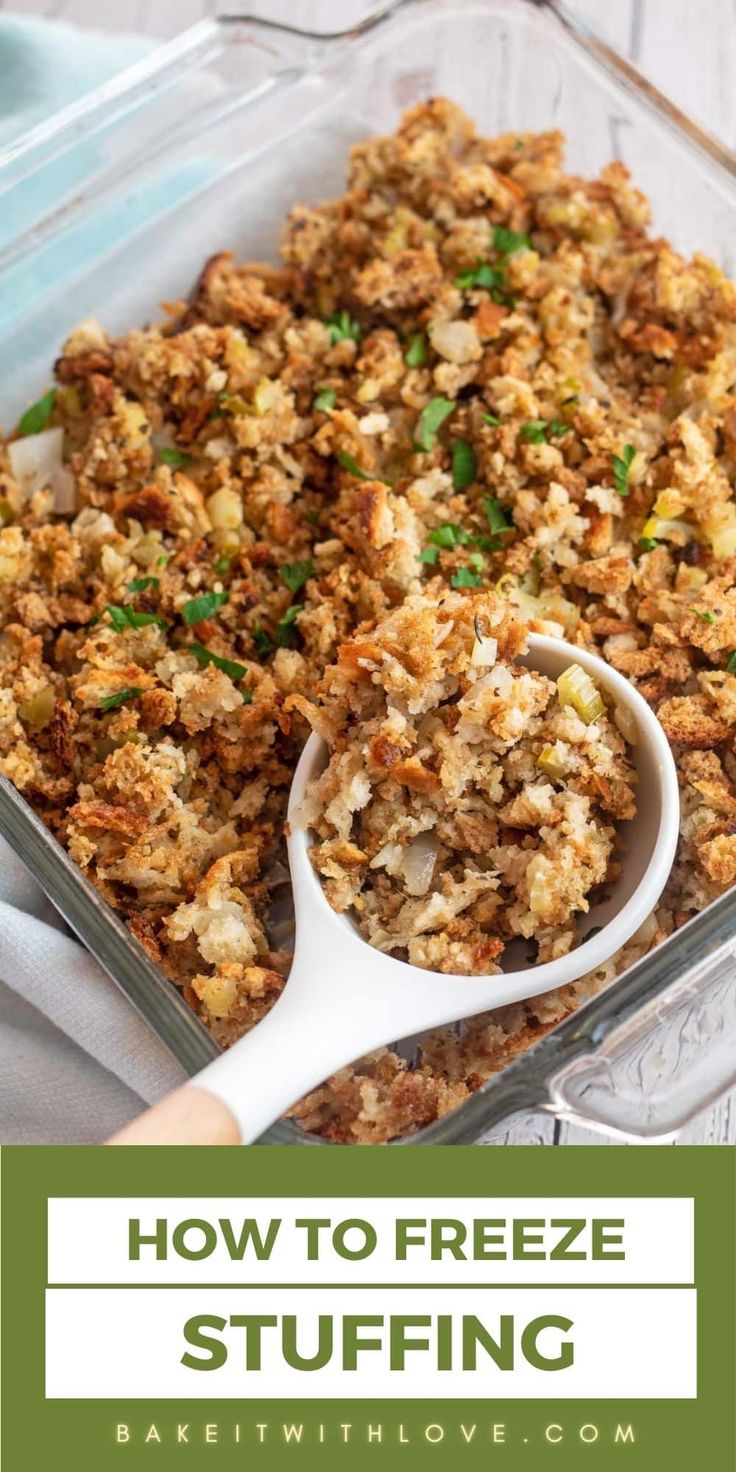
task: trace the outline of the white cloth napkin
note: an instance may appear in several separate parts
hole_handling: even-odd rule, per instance
[[[94,1143],[102,1141],[151,1102],[182,1082],[185,1074],[126,999],[79,942],[72,938],[24,865],[0,839],[0,1143]]]

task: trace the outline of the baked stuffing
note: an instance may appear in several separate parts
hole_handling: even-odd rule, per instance
[[[582,938],[577,921],[590,910],[590,894],[618,878],[616,822],[635,816],[635,773],[627,757],[625,740],[591,678],[573,664],[555,682],[516,661],[526,650],[526,627],[497,594],[452,592],[442,598],[413,594],[379,620],[370,632],[345,641],[322,681],[320,708],[295,695],[290,701],[327,734],[330,752],[327,768],[309,787],[297,819],[314,832],[310,855],[332,907],[350,912],[368,943],[422,968],[474,975],[494,974],[509,941],[523,937],[532,947],[528,961],[550,961],[567,953]]]
[[[337,1141],[378,1143],[425,1125],[448,1111],[622,969],[731,885],[736,877],[736,505],[736,292],[706,256],[684,261],[666,240],[650,235],[648,204],[617,162],[590,181],[566,173],[558,132],[483,138],[453,102],[437,98],[409,109],[393,136],[367,139],[352,148],[345,196],[315,208],[296,205],[284,227],[280,265],[239,264],[225,251],[208,260],[188,299],[168,305],[164,322],[111,339],[95,320],[82,321],[64,345],[51,387],[0,444],[0,771],[9,776],[225,1047],[257,1021],[279,995],[290,960],[268,932],[272,890],[281,875],[286,794],[308,725],[296,697],[311,699],[326,669],[414,598],[468,598],[492,588],[530,629],[564,637],[610,661],[655,708],[676,751],[682,787],[682,836],[676,865],[656,913],[618,958],[572,986],[429,1036],[412,1065],[389,1049],[339,1073],[295,1109],[304,1127]]]

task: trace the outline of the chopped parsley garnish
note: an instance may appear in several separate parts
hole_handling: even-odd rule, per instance
[[[246,673],[246,667],[236,661],[219,656],[197,642],[188,646],[190,651],[203,666],[213,665],[226,674],[234,681],[239,681]]]
[[[54,409],[56,401],[56,389],[52,388],[24,412],[18,424],[17,431],[20,436],[33,435],[42,431],[48,424]]]
[[[461,568],[451,576],[451,586],[456,589],[482,586],[483,579],[469,568]]]
[[[468,542],[469,536],[459,525],[447,522],[442,524],[430,533],[428,540],[433,546],[443,550],[451,550]]]
[[[484,413],[483,418],[484,422],[485,422],[493,427],[500,427],[501,422],[499,418],[492,414]]]
[[[528,235],[517,232],[500,225],[495,225],[493,235],[493,245],[495,250],[504,255],[509,255],[521,249],[529,249],[533,248],[531,239]]]
[[[252,632],[252,637],[255,648],[258,653],[262,655],[266,655],[273,651],[274,645],[269,635],[261,628],[260,624],[256,624]]]
[[[140,578],[135,579],[127,584],[127,590],[133,593],[138,593],[159,585],[159,578],[152,576],[145,576]]]
[[[276,643],[278,647],[287,647],[291,645],[295,632],[294,625],[297,617],[303,610],[303,605],[297,604],[292,604],[278,621],[276,625]]]
[[[157,458],[163,463],[168,465],[173,468],[182,468],[191,463],[191,456],[174,447],[163,447],[157,450]]]
[[[337,394],[335,390],[328,388],[320,388],[317,393],[313,402],[313,407],[316,411],[325,412],[331,409],[335,406]]]
[[[357,478],[364,480],[378,480],[385,484],[389,484],[393,483],[387,477],[378,475],[374,472],[366,470],[359,465],[353,456],[347,452],[341,451],[337,451],[336,457],[341,467]]]
[[[456,407],[455,402],[443,397],[436,397],[431,400],[424,409],[420,417],[416,443],[419,450],[427,453],[433,450],[436,444],[437,432],[445,421],[454,411]]]
[[[282,580],[290,591],[294,595],[302,588],[309,578],[313,576],[315,569],[314,561],[310,560],[281,565],[279,569]]]
[[[417,332],[410,335],[404,356],[407,366],[412,367],[420,367],[425,363],[427,355],[427,341],[424,333]]]
[[[377,475],[373,470],[364,470],[353,455],[349,455],[346,450],[337,450],[337,460],[346,472],[361,480],[382,480],[385,487],[393,483],[384,475]]]
[[[417,560],[425,564],[435,566],[439,559],[440,551],[439,546],[433,545],[424,549],[418,556]]]
[[[710,610],[701,610],[692,606],[692,611],[705,623],[712,626],[715,622],[715,616]]]
[[[359,341],[362,334],[362,330],[360,324],[352,319],[347,309],[343,309],[327,318],[327,324],[330,329],[331,340],[333,345],[346,340]]]
[[[736,673],[736,649],[730,653],[726,666],[727,673]]]
[[[659,546],[658,540],[652,537],[642,537],[638,539],[638,545],[641,550],[646,551],[651,551],[655,549]]]
[[[534,420],[525,422],[520,428],[518,437],[521,442],[539,444],[545,443],[546,420]]]
[[[620,496],[627,496],[629,489],[628,481],[629,471],[636,453],[635,448],[630,444],[625,444],[621,455],[612,455],[612,461],[615,489]]]
[[[146,612],[140,612],[128,605],[108,605],[107,610],[112,624],[117,632],[124,632],[127,628],[137,629],[155,624],[165,630],[168,626],[167,621],[157,615]]]
[[[169,559],[167,554],[163,554],[156,559],[156,565],[161,567],[165,567],[168,563]]]
[[[231,562],[231,558],[227,556],[222,556],[214,563],[214,570],[217,574],[222,575],[226,574],[230,570]]]
[[[485,560],[481,552],[474,552],[468,555],[468,563],[475,571],[480,572],[484,570],[485,566]]]
[[[253,697],[252,691],[248,688],[243,688],[241,693],[242,693],[243,704],[248,704],[252,703]]]
[[[452,479],[454,488],[460,492],[472,484],[476,477],[477,471],[477,458],[471,445],[466,440],[454,440],[451,447],[452,463]]]
[[[483,496],[484,506],[490,531],[495,536],[502,535],[514,530],[513,525],[503,507],[496,497],[487,494]]]
[[[303,604],[292,604],[278,621],[275,627],[275,639],[273,639],[257,623],[252,632],[252,636],[255,648],[259,655],[265,656],[271,653],[278,647],[290,647],[293,641],[296,630],[294,626],[298,616],[303,610]]]
[[[126,687],[113,694],[103,698],[100,702],[100,709],[105,712],[115,709],[140,697],[143,693],[142,687]]]
[[[228,593],[224,592],[208,592],[197,596],[185,602],[181,609],[181,613],[185,623],[189,626],[193,626],[212,616],[228,599]]]
[[[478,259],[475,266],[459,274],[455,279],[454,284],[462,290],[468,290],[482,288],[492,291],[504,287],[504,272],[502,268],[492,266],[487,262]]]
[[[546,443],[549,436],[554,437],[560,437],[570,432],[572,427],[566,421],[559,419],[554,419],[547,421],[541,419],[529,421],[522,425],[519,431],[519,441],[537,444]]]

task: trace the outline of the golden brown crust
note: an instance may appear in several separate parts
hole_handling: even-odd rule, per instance
[[[629,962],[731,884],[729,824],[736,795],[736,512],[732,489],[736,472],[736,292],[717,266],[702,255],[687,261],[648,231],[648,206],[619,163],[590,181],[565,172],[558,132],[483,138],[456,104],[438,97],[409,109],[393,134],[353,146],[344,196],[317,206],[294,206],[284,229],[281,265],[241,263],[219,250],[163,324],[131,330],[114,342],[89,318],[75,328],[59,356],[51,428],[63,429],[63,463],[76,488],[75,514],[54,512],[54,490],[17,478],[12,433],[0,446],[0,770],[18,785],[225,1046],[268,1010],[288,968],[288,953],[268,940],[269,880],[280,862],[286,793],[323,673],[335,665],[357,703],[376,670],[375,624],[414,596],[495,587],[529,627],[578,642],[618,667],[659,711],[679,756],[683,813],[679,858],[653,922],[617,961],[578,986],[429,1039],[412,1069],[390,1050],[331,1081],[302,1107],[302,1116],[334,1139],[380,1141],[439,1117]],[[482,964],[461,924],[447,928],[454,960]],[[625,807],[625,794],[611,781],[598,795],[614,819]],[[424,781],[396,736],[382,755]],[[226,594],[194,624],[183,611],[196,597]],[[421,417],[438,398],[454,407],[436,432]],[[234,852],[250,855],[240,878],[217,866]],[[483,842],[483,822],[463,815],[467,843]],[[413,680],[432,655],[417,637]],[[487,894],[474,901],[489,934]],[[615,461],[635,450],[623,480]],[[116,827],[96,821],[110,808]]]

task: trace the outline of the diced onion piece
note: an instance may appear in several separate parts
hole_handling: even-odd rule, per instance
[[[12,472],[25,499],[29,499],[39,491],[49,486],[54,496],[54,509],[62,514],[73,512],[75,508],[75,484],[72,474],[62,463],[63,439],[63,428],[54,427],[33,435],[24,436],[12,442],[8,447],[8,455]]]
[[[62,464],[55,473],[52,484],[54,495],[54,509],[57,514],[62,515],[74,514],[76,507],[76,486],[74,478],[70,470]]]
[[[214,528],[232,530],[241,526],[243,521],[243,509],[241,497],[232,487],[223,486],[212,494],[206,501],[206,509]]]
[[[658,929],[658,924],[655,913],[653,911],[646,919],[632,937],[632,941],[639,944],[648,945],[653,941]]]
[[[538,769],[554,780],[561,780],[566,774],[566,767],[555,746],[547,745],[539,753],[535,764]]]
[[[686,521],[678,518],[664,518],[653,514],[645,523],[642,530],[643,538],[661,541],[673,538],[677,541],[691,541],[696,539],[696,528]]]
[[[605,707],[599,692],[590,676],[577,664],[573,664],[560,675],[556,681],[560,701],[563,706],[570,705],[587,725],[605,714]]]
[[[614,722],[627,744],[632,746],[638,743],[638,730],[635,718],[631,710],[626,705],[617,705],[614,710],[613,715]]]
[[[257,416],[262,416],[272,408],[277,397],[278,388],[276,384],[267,377],[261,377],[253,396],[253,407]]]
[[[432,879],[439,845],[436,837],[433,833],[425,832],[418,835],[404,852],[402,866],[406,889],[411,896],[423,896],[428,892]]]
[[[470,665],[476,667],[492,667],[496,662],[498,647],[498,643],[496,639],[489,636],[476,637],[471,654]]]
[[[20,701],[18,705],[18,713],[24,724],[34,727],[43,727],[52,719],[55,703],[55,690],[50,686],[44,686],[26,700]]]

